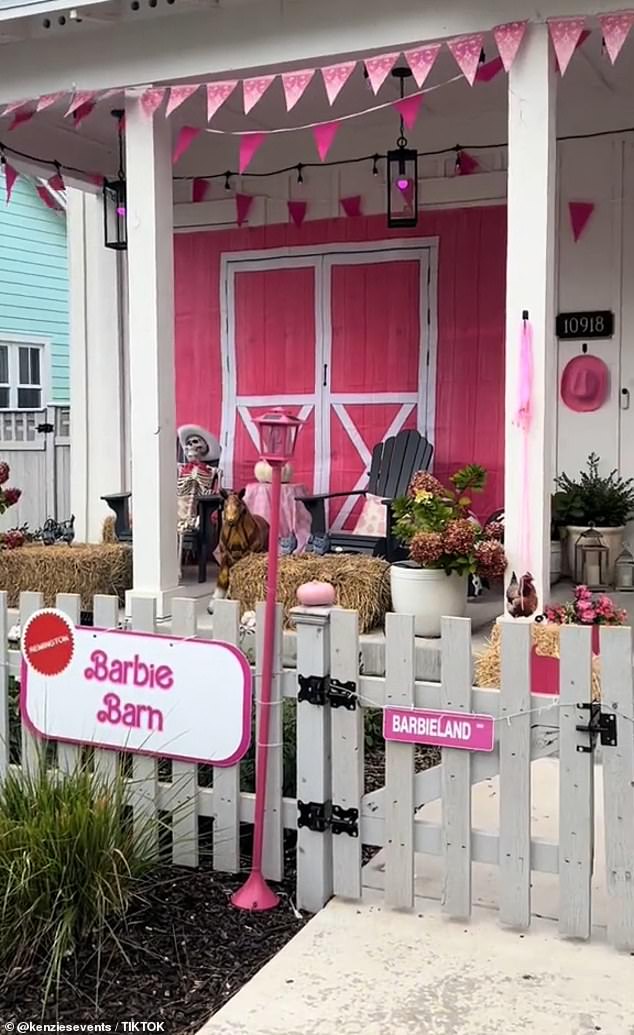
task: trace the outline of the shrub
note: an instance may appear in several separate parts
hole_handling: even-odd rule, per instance
[[[573,525],[593,525],[599,527],[621,527],[634,515],[634,479],[622,479],[614,469],[605,477],[600,475],[598,470],[600,458],[592,452],[587,459],[587,471],[581,471],[577,479],[571,479],[565,472],[555,480],[559,490],[554,497],[558,524]]]
[[[140,878],[153,866],[153,835],[157,832],[150,820],[140,831],[136,826],[134,836],[125,816],[126,783],[122,777],[109,781],[82,766],[63,778],[58,772],[46,769],[43,761],[33,775],[11,770],[0,786],[0,964],[7,972],[11,966],[24,967],[46,958],[45,999],[53,981],[59,980],[63,960],[89,933],[100,941],[115,918],[124,916],[137,893]]]

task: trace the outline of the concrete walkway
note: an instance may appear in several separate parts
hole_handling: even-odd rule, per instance
[[[479,907],[468,925],[452,923],[441,917],[438,903],[418,899],[415,913],[396,913],[383,908],[380,894],[368,889],[362,904],[332,901],[260,973],[203,1028],[205,1035],[460,1035],[588,1035],[599,1031],[609,1035],[634,1035],[632,983],[634,960],[609,949],[597,935],[591,944],[561,941],[554,923],[536,919],[526,935],[500,929],[494,912]]]

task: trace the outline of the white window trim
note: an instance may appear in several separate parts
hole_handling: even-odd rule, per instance
[[[19,334],[11,332],[5,334],[0,328],[0,345],[9,345],[9,368],[10,402],[15,404],[8,407],[0,407],[0,412],[8,412],[12,411],[29,412],[35,408],[29,407],[17,407],[17,390],[19,385],[18,372],[18,347],[23,346],[32,346],[41,348],[40,371],[42,399],[41,406],[35,409],[41,411],[51,405],[51,339],[36,335]]]

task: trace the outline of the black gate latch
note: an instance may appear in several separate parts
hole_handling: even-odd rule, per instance
[[[50,434],[54,432],[54,425],[51,423],[39,423],[36,428],[37,433],[42,434]]]
[[[590,712],[589,722],[585,724],[576,724],[576,731],[587,734],[589,738],[589,745],[577,745],[577,751],[583,753],[591,753],[595,749],[597,737],[599,737],[602,746],[617,746],[617,732],[616,715],[602,712],[600,701],[594,701],[590,703],[580,703],[576,707]]]
[[[330,801],[322,802],[304,802],[297,800],[298,813],[297,824],[298,828],[304,827],[315,832],[324,832],[330,828],[333,835],[345,834],[356,839],[359,835],[359,810],[355,808],[347,808],[337,805],[333,805]]]

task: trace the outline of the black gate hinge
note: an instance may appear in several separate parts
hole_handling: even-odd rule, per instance
[[[304,802],[297,800],[298,813],[297,824],[298,828],[304,827],[315,832],[326,832],[329,828],[334,835],[345,834],[355,838],[359,836],[359,810],[355,808],[343,808],[342,806],[334,805],[330,801],[322,802]]]
[[[53,424],[48,422],[37,424],[36,430],[38,434],[48,434],[53,433],[55,429]]]
[[[617,746],[617,734],[616,715],[602,712],[600,701],[594,701],[589,703],[585,702],[577,705],[577,707],[590,712],[589,722],[585,724],[576,724],[576,731],[587,734],[589,739],[589,745],[577,745],[577,751],[581,753],[592,753],[596,746],[597,737],[599,737],[601,745],[613,747]]]
[[[299,703],[306,701],[311,704],[322,706],[328,702],[332,708],[343,707],[351,711],[357,710],[357,684],[353,681],[341,681],[329,676],[306,676],[298,675],[298,681],[299,685],[297,699]]]

